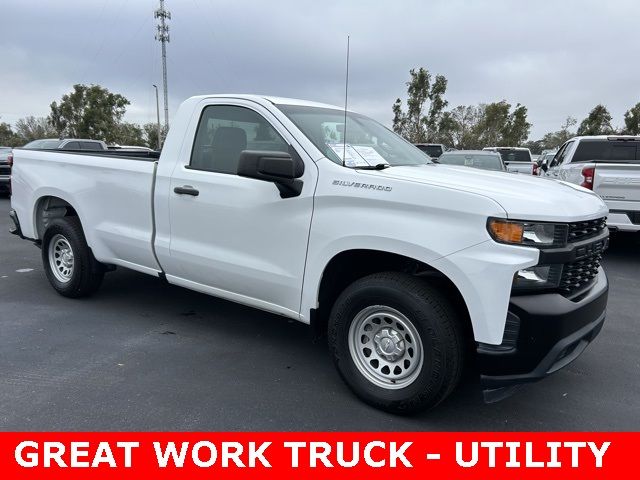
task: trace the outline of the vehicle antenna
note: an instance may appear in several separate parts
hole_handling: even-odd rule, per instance
[[[349,71],[349,61],[350,41],[350,37],[348,34],[347,39],[346,69],[345,93],[344,112],[343,138],[343,166],[345,166],[346,150],[347,119],[348,93]]]

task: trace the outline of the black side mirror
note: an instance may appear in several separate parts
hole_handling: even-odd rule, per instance
[[[300,195],[302,190],[303,182],[299,178],[303,173],[303,167],[302,160],[294,153],[295,155],[285,152],[261,151],[243,150],[240,155],[238,164],[237,175],[275,183],[279,191],[282,198],[288,198]]]

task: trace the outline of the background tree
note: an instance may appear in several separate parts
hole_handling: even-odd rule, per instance
[[[478,137],[479,130],[478,125],[482,117],[483,110],[477,106],[466,106],[460,105],[451,110],[442,113],[438,126],[436,139],[437,143],[442,143],[460,149],[475,149],[481,147]]]
[[[509,116],[510,104],[504,101],[480,105],[480,119],[476,127],[476,133],[480,143],[484,146],[501,146],[501,141]]]
[[[12,128],[11,125],[5,122],[0,122],[0,146],[14,147],[23,145],[24,143],[20,136],[15,133]]]
[[[75,84],[71,93],[64,95],[59,103],[54,101],[50,106],[51,110],[49,120],[58,133],[71,137],[96,139],[108,142],[116,142],[118,133],[118,126],[130,102],[122,95],[109,92],[109,90],[98,85],[89,85]]]
[[[422,67],[417,70],[410,69],[410,80],[407,84],[407,111],[403,110],[401,98],[397,99],[392,108],[394,116],[393,121],[393,130],[411,142],[416,143],[433,141],[438,134],[438,127],[444,110],[448,102],[443,98],[446,91],[447,81],[443,75],[437,75],[433,81],[430,73]]]
[[[502,130],[502,136],[499,141],[502,146],[518,146],[522,144],[527,140],[532,124],[527,121],[527,108],[521,104],[517,104],[513,111],[508,114],[506,122]]]
[[[577,134],[569,129],[577,123],[575,118],[569,116],[558,131],[546,133],[540,141],[541,149],[554,149],[559,147],[572,137]]]
[[[26,143],[37,139],[57,137],[58,133],[49,122],[47,118],[41,117],[28,116],[18,120],[15,125],[16,132],[24,141]]]
[[[640,135],[640,103],[638,103],[624,114],[624,122],[625,124],[624,133],[630,135]]]
[[[581,123],[577,132],[578,135],[593,135],[610,134],[615,131],[611,125],[612,116],[604,105],[600,104],[593,108],[586,118]]]
[[[452,114],[456,121],[457,129],[454,133],[454,147],[461,149],[477,149],[482,148],[478,134],[479,130],[478,126],[485,110],[479,106],[468,105],[470,106],[458,106],[452,110]]]
[[[157,123],[148,123],[142,126],[143,131],[144,141],[144,145],[154,150],[159,150],[161,146],[158,143],[157,127]],[[163,125],[161,128],[161,135],[162,139],[166,139],[167,130]]]
[[[145,135],[143,129],[140,125],[128,122],[122,122],[117,125],[117,129],[115,141],[119,145],[142,146],[146,146]]]

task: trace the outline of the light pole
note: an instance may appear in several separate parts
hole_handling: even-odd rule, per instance
[[[168,98],[166,52],[166,44],[170,41],[169,30],[169,26],[166,21],[171,19],[171,13],[164,8],[164,0],[160,0],[160,6],[154,13],[154,17],[158,19],[160,23],[157,26],[156,40],[161,41],[162,59],[163,82],[164,104],[165,128],[169,129]]]
[[[155,90],[156,99],[157,121],[157,128],[158,146],[158,150],[160,150],[162,145],[161,138],[162,134],[161,133],[160,114],[159,99],[158,89],[157,85],[153,84],[153,86]]]

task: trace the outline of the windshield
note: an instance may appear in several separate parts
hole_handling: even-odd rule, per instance
[[[44,139],[40,140],[35,140],[26,144],[23,148],[42,149],[56,149],[61,144],[61,140]]]
[[[502,160],[498,155],[478,154],[448,153],[444,153],[438,159],[439,163],[444,164],[465,166],[489,170],[500,171],[504,170]]]
[[[430,162],[429,157],[412,145],[382,125],[367,117],[351,112],[347,112],[346,137],[346,147],[344,140],[344,111],[328,108],[286,105],[277,106],[327,158],[338,164],[342,164],[343,154],[345,166],[352,167],[374,166],[381,164],[387,164],[392,166],[405,165],[423,165]]]
[[[532,160],[529,150],[524,150],[498,149],[498,151],[501,155],[504,162],[531,162]]]

